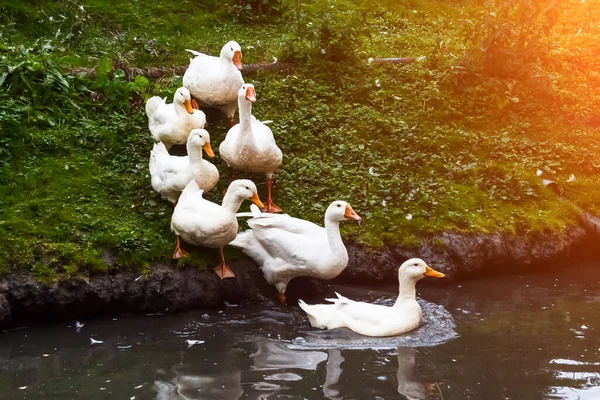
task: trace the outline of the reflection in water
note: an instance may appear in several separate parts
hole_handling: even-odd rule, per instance
[[[326,378],[325,382],[323,386],[323,392],[326,398],[333,400],[337,400],[343,397],[339,397],[339,390],[335,388],[338,382],[343,371],[341,367],[342,362],[345,360],[341,353],[340,349],[329,349],[328,352],[328,361],[326,367]]]
[[[163,380],[154,381],[154,389],[156,393],[156,400],[238,400],[244,392],[241,386],[241,370],[235,366],[235,358],[225,352],[221,361],[222,366],[217,368],[211,363],[201,362],[195,357],[188,362],[184,362],[183,355],[180,363],[174,365],[171,369],[174,375],[170,382]]]
[[[552,359],[549,363],[558,384],[564,384],[564,386],[553,386],[549,388],[548,398],[551,399],[585,400],[600,399],[600,362],[587,362],[560,358],[562,359]]]
[[[243,392],[241,385],[241,372],[238,370],[228,373],[197,375],[193,375],[181,374],[174,378],[172,383],[161,381],[154,381],[154,388],[157,393],[156,400],[189,400],[193,399],[204,400],[237,400],[242,396]]]
[[[436,383],[426,383],[414,380],[415,358],[416,349],[403,347],[399,347],[397,352],[398,368],[397,372],[398,388],[398,392],[406,396],[410,400],[424,399],[430,396]]]
[[[327,354],[322,351],[299,351],[290,349],[282,342],[265,338],[266,337],[258,337],[255,341],[258,348],[256,352],[250,355],[253,361],[253,369],[260,370],[280,369],[289,368],[296,368],[308,370],[316,370],[319,363],[327,359]]]

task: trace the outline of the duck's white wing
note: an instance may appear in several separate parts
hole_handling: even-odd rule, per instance
[[[332,302],[335,307],[337,313],[340,313],[344,315],[344,321],[346,326],[359,323],[360,324],[379,324],[384,316],[388,315],[391,308],[385,306],[351,300],[343,296],[336,292],[337,298],[328,298],[327,301]]]
[[[201,68],[201,67],[214,64],[219,58],[195,51],[196,50],[185,49],[196,57],[190,59],[190,68]],[[209,72],[208,70],[204,72]]]
[[[275,228],[290,233],[305,235],[316,234],[325,229],[311,222],[297,218],[292,217],[286,214],[260,213],[248,221],[249,226],[258,232]]]
[[[328,240],[324,228],[318,226],[310,222],[284,215],[270,215],[263,217],[256,217],[247,222],[253,229],[253,234],[255,238],[270,255],[274,259],[279,258],[292,265],[301,268],[307,265],[311,265],[318,264],[318,260],[329,250]]]
[[[300,307],[306,312],[312,325],[315,327],[323,329],[333,329],[342,327],[346,327],[356,332],[373,336],[381,336],[377,330],[381,326],[382,322],[393,320],[390,316],[391,308],[383,306],[359,302],[348,299],[336,293],[337,299],[326,299],[334,304],[320,304],[310,305],[301,300],[299,302]]]

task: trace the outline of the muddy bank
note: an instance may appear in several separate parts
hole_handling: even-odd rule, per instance
[[[248,259],[242,258],[231,261],[230,266],[238,278],[221,281],[212,271],[201,272],[193,268],[181,269],[171,265],[156,265],[147,278],[131,272],[119,272],[112,274],[98,274],[49,286],[43,285],[26,273],[12,274],[0,281],[0,328],[23,323],[64,319],[70,320],[85,316],[131,313],[175,313],[190,309],[219,307],[225,301],[234,303],[242,301],[273,301],[277,298],[274,288],[267,284],[255,263]],[[405,259],[419,256],[453,280],[480,274],[496,274],[518,270],[534,269],[542,263],[570,257],[573,249],[593,245],[595,238],[581,224],[570,227],[562,234],[543,232],[529,236],[497,234],[483,235],[466,235],[443,233],[423,243],[418,249],[406,249],[391,245],[377,251],[351,242],[347,243],[350,259],[348,268],[336,279],[349,282],[379,282],[392,285],[397,285],[397,268]],[[289,304],[294,304],[298,297],[314,296],[326,288],[329,282],[303,278],[292,281],[288,289]]]
[[[420,257],[427,261],[432,267],[445,273],[448,278],[454,280],[481,274],[497,274],[537,268],[541,264],[557,258],[569,257],[572,249],[591,240],[595,233],[586,229],[583,220],[580,224],[569,227],[563,233],[543,232],[533,234],[528,236],[504,234],[469,235],[452,233],[442,233],[422,243],[421,247],[410,249],[389,245],[377,252],[356,244],[349,246],[350,262],[348,267],[338,279],[353,280],[369,280],[376,281],[389,280],[393,282],[397,280],[397,266],[407,258]]]

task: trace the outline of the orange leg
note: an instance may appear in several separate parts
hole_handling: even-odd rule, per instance
[[[282,210],[272,202],[271,192],[272,180],[271,178],[267,178],[267,180],[268,198],[262,211],[264,212],[271,213],[275,213],[282,212]]]
[[[214,272],[222,279],[229,278],[235,278],[235,274],[230,270],[225,261],[223,252],[223,248],[221,246],[220,250],[220,254],[222,259],[222,261],[218,266],[214,268]]]
[[[179,259],[179,258],[188,256],[188,253],[182,249],[181,250],[180,243],[180,239],[178,235],[176,237],[177,242],[175,251],[173,254],[172,258],[175,259]]]
[[[199,105],[197,101],[193,96],[191,99],[191,104],[193,109],[195,109],[200,110],[200,109]]]
[[[287,303],[287,298],[285,294],[285,290],[281,290],[279,293],[279,298],[280,302],[282,305],[286,305]]]

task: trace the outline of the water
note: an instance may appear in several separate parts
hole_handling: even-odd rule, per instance
[[[0,399],[321,399],[583,399],[600,399],[600,345],[598,322],[600,318],[600,264],[571,266],[568,272],[486,278],[442,287],[419,287],[420,296],[447,309],[456,323],[455,330],[449,316],[434,305],[425,305],[427,318],[436,313],[442,323],[427,322],[422,329],[409,335],[412,339],[376,340],[353,349],[357,338],[344,331],[313,331],[298,308],[280,306],[245,308],[230,305],[219,311],[201,311],[172,316],[128,316],[23,328],[0,334]],[[330,288],[349,297],[387,303],[393,300],[394,288],[378,289],[338,286]]]

